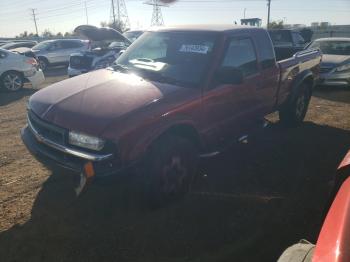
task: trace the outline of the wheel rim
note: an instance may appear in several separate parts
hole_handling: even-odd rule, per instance
[[[299,119],[302,118],[303,115],[305,110],[306,102],[306,98],[305,94],[303,94],[299,96],[296,102],[296,115]]]
[[[22,81],[21,77],[16,74],[9,74],[5,76],[3,80],[3,85],[4,83],[5,88],[11,91],[15,91],[19,90],[22,86]]]
[[[170,159],[170,163],[169,163],[163,168],[162,172],[161,191],[166,194],[176,194],[182,192],[185,188],[186,184],[186,180],[188,172],[183,163],[182,159],[178,156],[174,156]]]
[[[44,71],[46,68],[46,62],[42,60],[39,60],[39,64],[40,68]]]

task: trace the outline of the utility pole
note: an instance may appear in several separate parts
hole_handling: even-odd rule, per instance
[[[244,20],[246,17],[246,9],[248,8],[244,8]]]
[[[86,0],[84,3],[85,7],[86,19],[86,23],[89,24],[88,15],[87,5]]]
[[[267,0],[268,4],[267,3],[268,9],[268,13],[267,26],[267,30],[269,28],[270,24],[270,14],[271,0]]]
[[[119,26],[122,30],[123,28],[125,29],[130,27],[130,23],[126,7],[125,1],[123,0],[116,0],[116,2],[114,0],[111,1],[112,6],[111,7],[111,11],[113,18],[113,22],[114,26]],[[117,13],[116,14],[115,9],[117,9]],[[116,6],[115,7],[115,2],[116,4]]]
[[[35,13],[36,9],[31,9],[34,23],[35,23],[36,33],[37,37],[38,35],[39,37],[38,30],[36,19],[36,14]]]
[[[163,26],[164,24],[164,22],[161,10],[161,6],[166,7],[169,5],[159,3],[159,0],[152,0],[144,3],[145,4],[152,5],[153,7],[153,11],[152,15],[151,26]]]
[[[116,20],[115,9],[114,0],[111,1],[112,7],[113,22],[114,26],[116,25]]]

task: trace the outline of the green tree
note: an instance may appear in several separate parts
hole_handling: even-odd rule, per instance
[[[120,21],[116,21],[116,23],[112,22],[108,23],[104,21],[103,21],[99,24],[103,27],[109,27],[114,29],[121,33],[122,33],[129,30],[124,23]]]
[[[283,20],[278,20],[280,21],[273,21],[270,23],[268,28],[271,29],[283,29],[284,27]]]
[[[49,29],[45,29],[43,33],[42,32],[42,37],[49,38],[53,36],[53,34]]]

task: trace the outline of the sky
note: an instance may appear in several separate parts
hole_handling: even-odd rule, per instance
[[[111,18],[111,0],[0,0],[0,37],[13,37],[25,31],[30,32],[36,32],[31,9],[35,9],[39,34],[48,29],[54,33],[72,31],[76,26],[87,23],[85,5],[86,3],[89,24],[99,26],[101,21],[109,22]],[[239,23],[245,12],[247,18],[258,17],[262,19],[265,26],[267,18],[267,0],[179,0],[175,3],[161,9],[165,25],[188,24],[217,24]],[[350,0],[271,0],[271,20],[282,20],[287,24],[304,24],[308,25],[312,22],[326,21],[332,24],[350,24]],[[143,4],[147,0],[124,0],[132,29],[149,27],[151,23],[152,11],[152,6]]]

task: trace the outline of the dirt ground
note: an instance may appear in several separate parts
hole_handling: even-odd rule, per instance
[[[323,210],[329,186],[337,166],[350,145],[350,89],[328,89],[315,92],[305,123],[297,128],[287,129],[280,126],[275,115],[271,116],[272,125],[251,137],[248,143],[237,146],[212,159],[206,160],[201,164],[200,175],[193,192],[183,200],[166,208],[154,211],[148,210],[143,203],[140,195],[139,184],[131,175],[112,179],[108,183],[92,185],[77,199],[73,192],[74,178],[69,174],[53,174],[36,161],[27,151],[21,142],[19,131],[26,123],[26,101],[36,90],[26,88],[22,91],[14,94],[0,93],[0,261],[85,261],[105,261],[176,262],[275,261],[287,246],[303,238],[315,242],[321,225]],[[43,86],[63,79],[60,73],[51,72]]]

